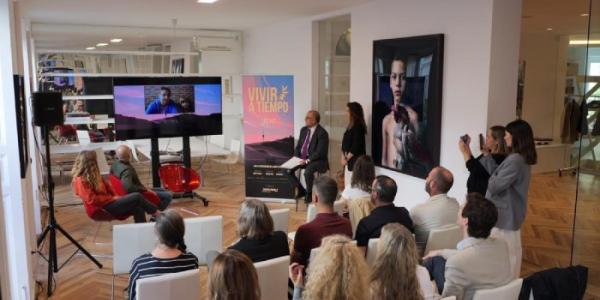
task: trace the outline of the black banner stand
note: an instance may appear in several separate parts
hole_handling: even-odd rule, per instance
[[[152,169],[153,187],[161,187],[159,174],[160,162],[160,155],[159,153],[158,138],[154,136],[151,140],[151,151]],[[185,167],[191,169],[191,157],[190,142],[188,134],[183,136],[182,162]],[[197,198],[203,201],[204,206],[208,206],[208,199],[204,197],[193,191],[186,191],[186,192],[173,195],[173,198],[190,198],[195,199]],[[185,178],[186,181],[189,181],[189,178]],[[187,172],[183,174],[190,175]]]

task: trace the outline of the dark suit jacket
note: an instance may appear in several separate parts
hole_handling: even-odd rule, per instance
[[[310,164],[316,163],[317,171],[321,172],[325,172],[329,168],[328,159],[328,152],[329,140],[327,131],[321,126],[317,125],[314,133],[310,141],[308,152]],[[301,130],[299,139],[297,145],[296,145],[294,154],[296,157],[300,157],[302,146],[305,140],[307,135],[310,131],[308,127],[304,126]]]
[[[130,163],[119,161],[121,160],[115,160],[111,166],[110,173],[120,179],[125,190],[129,193],[138,192],[142,192],[147,191],[145,187],[141,182],[136,171]]]

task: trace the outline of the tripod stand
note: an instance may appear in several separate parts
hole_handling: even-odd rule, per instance
[[[65,264],[79,251],[83,252],[88,258],[100,268],[102,268],[102,264],[99,262],[58,224],[55,218],[54,203],[54,183],[52,178],[50,156],[49,133],[50,129],[46,126],[42,126],[42,130],[45,138],[45,154],[47,178],[48,204],[49,217],[48,218],[48,224],[37,241],[38,249],[46,237],[49,233],[49,243],[48,258],[46,259],[48,263],[48,277],[47,296],[52,295],[52,287],[53,273],[57,273],[61,267]],[[77,247],[77,250],[59,268],[58,264],[56,244],[56,230],[63,234],[69,241]]]

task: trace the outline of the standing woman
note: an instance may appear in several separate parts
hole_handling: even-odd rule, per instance
[[[347,105],[347,110],[349,119],[349,123],[343,136],[342,145],[341,165],[345,167],[344,172],[344,179],[345,187],[349,187],[354,164],[358,157],[366,154],[365,136],[367,132],[366,124],[364,118],[364,114],[362,106],[356,102],[349,102]]]
[[[505,127],[496,125],[489,128],[487,132],[484,145],[480,145],[482,154],[475,158],[473,156],[470,147],[471,138],[468,135],[466,141],[459,138],[459,148],[465,160],[466,166],[470,173],[467,182],[467,193],[477,192],[485,197],[490,176],[495,170],[505,159],[508,151],[505,140]]]
[[[498,220],[491,235],[505,240],[508,244],[511,270],[516,279],[520,274],[522,253],[520,228],[525,218],[527,207],[527,199],[531,173],[531,166],[537,163],[537,157],[532,128],[525,120],[515,120],[506,126],[505,142],[509,149],[509,154],[503,162],[498,166],[489,179],[486,197],[494,203],[498,210]]]

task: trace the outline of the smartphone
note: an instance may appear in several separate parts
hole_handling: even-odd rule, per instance
[[[462,141],[466,144],[468,142],[468,138],[469,138],[468,134],[464,134],[466,135],[461,136]]]
[[[485,146],[485,142],[483,134],[480,133],[479,136],[479,140],[480,150],[483,150]]]

